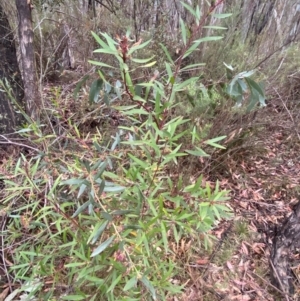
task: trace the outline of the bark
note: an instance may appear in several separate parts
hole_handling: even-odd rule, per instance
[[[300,246],[300,202],[295,207],[293,212],[286,220],[282,227],[274,238],[273,246],[270,261],[272,276],[276,285],[284,292],[288,294],[293,294],[294,290],[293,280],[294,280],[291,268],[291,256]]]
[[[10,28],[7,18],[0,4],[0,79],[0,134],[8,134],[14,132],[22,120],[22,115],[19,113],[22,106],[23,94],[23,84],[17,60],[16,50],[14,40],[13,32]]]
[[[23,73],[24,89],[26,108],[27,114],[34,120],[38,120],[40,112],[41,105],[40,101],[38,88],[36,71],[34,50],[33,39],[34,38],[32,26],[31,12],[30,1],[20,0],[16,0],[16,6],[18,13],[18,27],[19,41],[21,57],[22,69]]]

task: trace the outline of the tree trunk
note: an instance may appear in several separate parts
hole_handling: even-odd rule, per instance
[[[24,89],[26,108],[27,114],[34,120],[38,120],[40,111],[41,105],[38,88],[36,71],[34,50],[33,41],[34,36],[33,33],[32,25],[30,1],[20,0],[16,0],[16,6],[18,13],[18,29],[20,49],[21,57],[22,69],[23,73]]]
[[[0,79],[0,135],[7,134],[14,132],[19,125],[22,119],[22,115],[20,113],[20,105],[22,108],[23,98],[23,84],[17,60],[16,50],[14,40],[13,32],[10,28],[7,18],[0,4]]]

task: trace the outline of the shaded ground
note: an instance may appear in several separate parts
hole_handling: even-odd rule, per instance
[[[226,172],[219,170],[222,187],[232,191],[231,207],[235,210],[235,217],[233,221],[221,224],[215,232],[219,240],[215,245],[209,257],[204,254],[194,257],[187,268],[192,284],[184,300],[298,300],[300,295],[299,276],[299,268],[300,258],[297,252],[288,255],[292,278],[295,289],[293,296],[287,296],[281,289],[279,284],[273,281],[269,261],[274,238],[280,230],[285,219],[292,213],[292,208],[299,202],[300,176],[300,162],[299,157],[300,141],[298,131],[299,119],[295,108],[289,109],[283,101],[278,100],[272,102],[255,117],[255,124],[261,124],[259,131],[252,136],[248,142],[243,145],[232,155],[225,157],[222,167]],[[217,166],[221,163],[217,160]]]

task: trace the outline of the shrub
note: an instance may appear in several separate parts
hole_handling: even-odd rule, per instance
[[[185,24],[181,22],[182,39],[185,45],[176,63],[172,59],[166,47],[161,45],[166,57],[164,74],[155,73],[149,81],[138,82],[131,77],[131,71],[155,65],[154,57],[139,59],[137,53],[148,45],[150,41],[133,43],[129,39],[129,34],[115,41],[107,34],[93,35],[100,47],[94,52],[109,54],[119,63],[119,71],[105,63],[96,60],[90,63],[100,67],[99,78],[91,87],[90,102],[105,102],[108,110],[118,116],[121,125],[111,132],[112,142],[104,144],[100,132],[91,137],[84,137],[69,118],[68,122],[73,130],[63,136],[43,135],[41,126],[31,125],[19,132],[30,137],[37,146],[42,145],[43,149],[29,159],[22,155],[13,170],[7,170],[4,176],[6,195],[4,201],[10,219],[6,240],[7,245],[15,246],[10,255],[14,264],[11,268],[16,280],[25,283],[21,289],[32,297],[39,292],[41,297],[47,300],[58,294],[61,300],[132,300],[166,300],[170,295],[179,294],[185,288],[179,274],[181,267],[177,264],[172,245],[178,245],[187,240],[193,245],[209,247],[213,238],[211,231],[220,220],[232,217],[227,203],[229,191],[221,190],[218,181],[214,187],[204,183],[202,175],[194,181],[187,180],[183,165],[179,174],[171,168],[179,163],[181,157],[204,157],[209,156],[203,147],[225,148],[217,143],[226,137],[203,140],[201,133],[194,127],[185,127],[191,121],[178,113],[174,116],[174,110],[178,104],[175,97],[193,83],[199,83],[198,76],[182,81],[179,76],[182,72],[203,65],[197,64],[181,67],[182,60],[187,57],[203,42],[217,40],[221,37],[206,37],[194,41],[193,32],[188,36]],[[199,8],[195,9],[183,4],[194,17],[197,25],[196,31],[204,25],[207,18],[219,2],[206,15],[201,16]],[[189,144],[180,142],[183,137]]]

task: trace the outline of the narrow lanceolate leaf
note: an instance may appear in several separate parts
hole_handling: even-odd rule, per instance
[[[153,300],[157,300],[156,293],[155,289],[152,284],[146,277],[147,276],[143,276],[140,280],[148,290],[150,293],[153,299]]]
[[[196,146],[196,150],[186,150],[186,152],[192,155],[196,156],[205,157],[209,157],[209,155],[203,150],[197,147]]]
[[[183,67],[185,68],[180,69],[180,71],[185,71],[191,69],[197,68],[203,66],[207,65],[204,63],[196,63],[198,64],[193,64]]]
[[[150,67],[156,64],[156,61],[152,61],[154,62],[151,62],[145,65],[139,67],[141,68]]]
[[[180,18],[180,22],[182,37],[184,45],[186,45],[187,41],[187,34],[185,25],[182,19],[183,18]]]
[[[89,63],[95,65],[103,67],[107,67],[110,68],[115,69],[115,67],[109,65],[101,62],[90,60],[89,59]]]
[[[214,41],[219,40],[223,38],[222,36],[213,36],[211,37],[207,37],[196,40],[192,43],[194,43],[186,52],[183,56],[183,58],[185,58],[190,55],[193,51],[195,51],[200,44],[200,43],[210,41]]]
[[[166,68],[168,75],[169,79],[168,77],[168,82],[171,82],[171,79],[175,77],[173,77],[173,72],[172,72],[170,64],[167,62],[165,62]]]
[[[123,289],[123,291],[127,291],[136,286],[137,282],[137,277],[135,276],[128,281]]]
[[[159,44],[163,50],[168,59],[173,66],[174,66],[174,61],[172,59],[170,54],[165,46],[161,43],[159,43]]]
[[[103,49],[97,49],[92,52],[97,53],[102,53],[109,54],[118,55],[118,51],[109,49],[105,49],[101,48]]]
[[[226,138],[227,136],[224,135],[224,136],[217,137],[206,141],[206,143],[209,142],[214,143],[222,140]]]
[[[80,185],[84,183],[89,183],[85,180],[87,179],[81,179],[71,178],[73,179],[69,179],[61,182],[60,185],[60,186],[63,185]]]
[[[62,299],[63,300],[75,301],[82,300],[86,300],[87,298],[87,296],[77,295],[70,295],[66,296],[63,296]]]
[[[155,57],[153,55],[152,57],[144,59],[131,58],[131,62],[132,61],[136,63],[146,63],[150,61]]]
[[[88,186],[84,184],[83,183],[80,187],[77,197],[78,200],[83,193],[87,187]]]
[[[146,169],[148,165],[143,161],[130,154],[127,155],[135,162],[143,168],[144,168]]]
[[[103,81],[102,79],[98,79],[94,81],[91,86],[89,96],[89,100],[90,104],[96,103],[99,97],[100,92],[103,86]]]
[[[169,249],[168,246],[167,231],[164,221],[163,223],[162,221],[161,226],[161,232],[164,246],[165,250],[166,255],[167,254]]]
[[[119,193],[124,191],[125,189],[125,187],[121,186],[105,186],[104,191],[104,192]]]
[[[93,36],[99,45],[106,49],[109,49],[109,47],[96,33],[92,31],[93,32],[91,32]]]
[[[198,80],[200,78],[198,77],[192,77],[188,79],[179,84],[177,84],[174,88],[175,91],[180,91],[186,87],[190,84]]]
[[[193,16],[197,18],[197,14],[192,7],[187,4],[188,3],[181,2],[181,3]]]
[[[78,208],[74,214],[73,213],[72,218],[74,218],[82,212],[90,205],[90,201],[88,201],[86,202]]]
[[[105,37],[110,48],[111,49],[117,51],[116,45],[119,44],[111,38],[107,33],[101,33],[101,35]]]
[[[199,25],[200,20],[201,16],[201,11],[199,5],[197,5],[196,8],[196,13],[195,11],[196,15],[196,25]]]
[[[109,246],[113,241],[115,238],[115,236],[111,236],[113,237],[108,238],[106,241],[101,244],[95,249],[91,255],[91,257],[94,257],[100,254],[109,247]]]
[[[100,236],[106,228],[109,222],[108,220],[104,221],[101,225],[97,225],[99,226],[98,230],[96,227],[94,232],[92,236],[91,234],[92,241],[91,239],[91,244],[93,244],[98,240]],[[88,242],[89,244],[89,241]]]
[[[193,51],[195,51],[200,44],[202,42],[196,41],[192,42],[194,43],[185,53],[183,56],[183,58],[185,58],[190,55]]]
[[[228,13],[226,14],[212,14],[213,17],[220,19],[229,17],[233,14],[232,13]]]
[[[131,47],[128,52],[128,56],[132,54],[134,52],[139,49],[141,49],[147,46],[151,41],[152,40],[149,40],[141,44]]]
[[[229,28],[225,27],[211,25],[207,25],[209,26],[203,26],[203,28],[210,29],[222,30],[226,30]]]
[[[221,36],[209,36],[207,37],[201,38],[195,41],[195,43],[198,42],[203,42],[212,41],[216,41],[224,38]]]
[[[215,147],[215,148],[226,149],[225,147],[216,143],[215,142],[223,139],[227,137],[228,136],[223,136],[219,137],[205,141],[204,143],[209,145]]]

